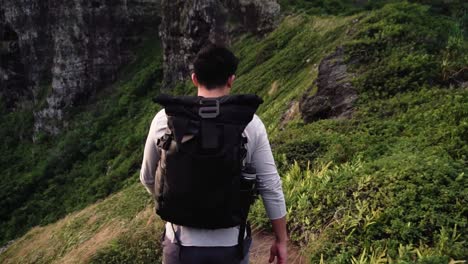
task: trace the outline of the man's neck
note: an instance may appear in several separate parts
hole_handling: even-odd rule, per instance
[[[212,98],[219,97],[227,95],[229,95],[230,91],[229,87],[226,86],[209,90],[204,87],[200,86],[198,88],[198,96],[201,96],[207,98]]]

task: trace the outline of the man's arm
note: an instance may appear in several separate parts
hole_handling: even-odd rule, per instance
[[[144,152],[143,159],[140,172],[140,181],[145,187],[149,193],[154,194],[155,175],[157,166],[159,159],[159,153],[157,147],[157,139],[163,135],[167,124],[167,119],[163,110],[157,113],[152,122],[149,131],[146,141],[145,146]]]
[[[271,149],[266,130],[261,120],[257,121],[258,126],[255,127],[256,137],[256,141],[255,148],[252,154],[252,162],[256,169],[257,175],[257,181],[258,189],[262,198],[267,214],[271,221],[276,238],[276,239],[271,248],[270,262],[273,262],[276,256],[278,264],[282,264],[287,263],[287,243],[286,218],[286,208],[281,180],[278,174]]]

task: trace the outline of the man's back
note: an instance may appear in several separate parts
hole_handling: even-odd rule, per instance
[[[264,202],[268,215],[271,219],[276,219],[284,216],[286,212],[284,205],[284,199],[281,187],[281,182],[276,169],[266,131],[264,125],[258,116],[254,115],[252,121],[248,124],[243,133],[247,140],[247,152],[246,161],[253,164],[257,173],[257,182],[259,192]],[[214,230],[193,228],[173,225],[180,235],[179,239],[184,246],[232,246],[237,245],[237,239],[239,231],[239,227],[215,229]],[[157,113],[152,122],[145,149],[145,156],[141,170],[140,179],[147,188],[149,192],[154,193],[154,174],[159,158],[159,154],[156,147],[157,139],[163,136],[167,127],[167,117],[164,109]],[[170,222],[166,226],[166,234],[172,242],[177,242]]]

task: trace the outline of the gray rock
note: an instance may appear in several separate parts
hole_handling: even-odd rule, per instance
[[[344,61],[344,53],[343,48],[339,47],[336,51],[322,60],[319,66],[318,73],[318,77],[315,82],[318,89],[315,95],[309,95],[313,87],[308,89],[301,99],[299,107],[304,121],[308,123],[321,119],[334,118],[350,118],[353,112],[353,104],[358,97],[357,93],[350,81],[351,77],[347,71],[347,66]]]
[[[134,57],[129,48],[139,41],[142,33],[147,30],[152,30],[156,35],[160,17],[160,0],[119,0],[113,1],[91,0],[50,1],[32,0],[0,0],[0,20],[4,18],[3,23],[0,22],[3,31],[9,28],[17,35],[19,54],[10,54],[10,61],[20,62],[24,66],[23,83],[1,83],[0,92],[4,94],[6,90],[25,91],[30,94],[36,104],[44,99],[43,91],[48,91],[45,107],[35,113],[35,130],[56,134],[66,118],[66,108],[77,105],[85,101],[100,88],[114,81],[119,68]],[[3,60],[0,63],[0,79],[6,79],[4,74],[11,63]],[[0,33],[0,41],[3,45],[6,40]],[[3,97],[13,98],[10,92]],[[16,65],[19,70],[21,65]]]
[[[19,41],[18,36],[15,32],[6,22],[2,12],[0,15],[0,95],[2,102],[7,109],[14,109],[18,101],[23,100],[28,97],[31,97],[26,88],[27,86],[26,79],[24,78],[25,74],[25,67],[21,60],[17,60],[20,56]]]
[[[50,55],[52,52],[52,43],[47,26],[47,15],[45,11],[46,1],[26,1],[0,0],[0,31],[4,31],[0,36],[0,41],[4,46],[6,42],[13,41],[18,49],[17,51],[3,53],[2,60],[0,60],[0,71],[7,72],[0,86],[0,94],[9,101],[9,108],[14,108],[19,99],[25,100],[24,94],[30,99],[38,94],[40,85],[51,79],[50,66],[52,59]],[[12,77],[17,80],[12,82]]]
[[[263,34],[273,29],[276,25],[280,12],[280,5],[274,0],[197,0],[193,1],[177,0],[162,0],[162,13],[164,14],[160,28],[160,35],[163,42],[164,52],[164,86],[165,90],[171,90],[176,83],[188,79],[193,68],[191,64],[197,52],[205,45],[209,43],[215,43],[229,45],[235,36],[244,32],[250,32],[254,34]]]

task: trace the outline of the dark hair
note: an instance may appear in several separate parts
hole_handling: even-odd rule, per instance
[[[200,50],[195,59],[193,64],[194,66],[194,72],[200,84],[204,85],[209,90],[226,84],[230,76],[232,76],[236,72],[239,60],[229,49],[221,45],[209,44]]]

